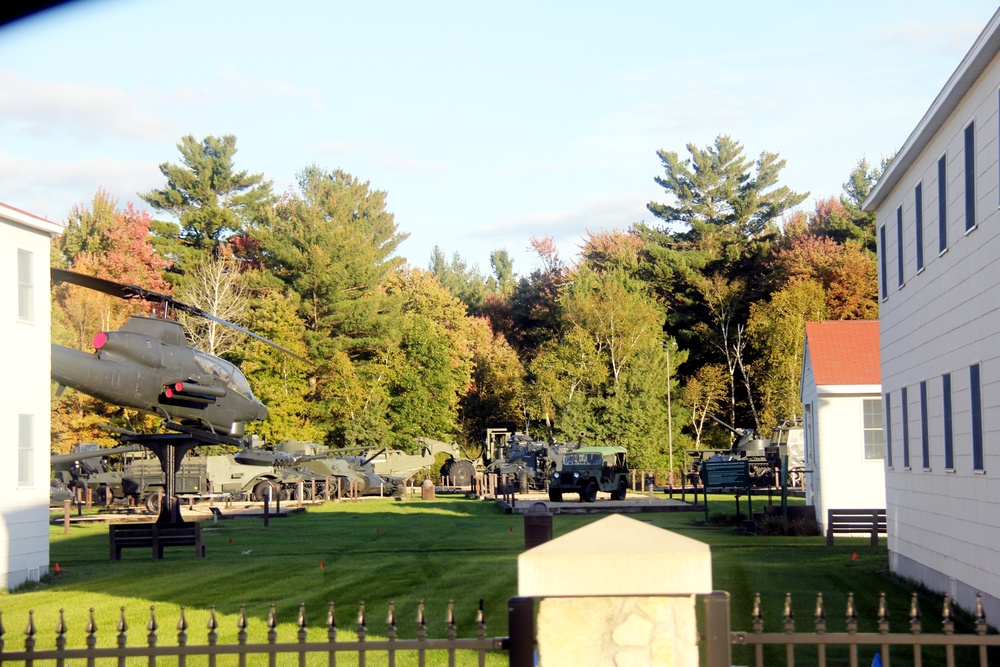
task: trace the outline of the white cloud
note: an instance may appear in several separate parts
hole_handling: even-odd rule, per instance
[[[25,78],[5,69],[0,69],[0,90],[5,91],[0,98],[0,116],[5,124],[13,124],[22,132],[39,137],[49,137],[68,134],[76,136],[81,141],[92,141],[102,136],[114,136],[147,141],[160,141],[177,135],[177,131],[171,122],[159,115],[143,111],[143,100],[117,87],[106,85],[87,85],[56,81],[42,81]]]
[[[0,152],[0,182],[4,182],[3,199],[5,203],[52,220],[63,220],[75,204],[90,204],[98,188],[103,188],[122,205],[130,201],[143,206],[136,193],[156,186],[162,178],[154,164],[106,159],[88,160],[79,162],[45,161],[19,157]]]
[[[444,163],[411,157],[398,151],[383,148],[378,142],[369,140],[357,140],[355,141],[331,141],[319,143],[316,147],[319,152],[333,156],[341,157],[364,158],[381,168],[392,171],[415,175],[441,174],[449,170]]]

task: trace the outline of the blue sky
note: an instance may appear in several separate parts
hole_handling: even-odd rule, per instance
[[[165,182],[157,164],[180,161],[176,146],[180,136],[237,135],[236,168],[264,173],[279,192],[294,187],[297,172],[309,164],[342,169],[386,193],[399,230],[410,235],[399,251],[414,266],[426,267],[434,245],[489,273],[489,252],[505,247],[522,275],[539,265],[527,248],[530,236],[553,236],[565,262],[571,263],[586,232],[626,228],[638,221],[655,222],[645,204],[667,198],[653,179],[663,171],[656,150],[684,151],[688,143],[705,146],[724,133],[742,142],[750,158],[771,150],[788,160],[781,182],[812,197],[835,196],[860,157],[875,162],[900,147],[996,9],[996,3],[981,1],[702,2],[462,1],[391,2],[209,2],[185,0],[85,0],[66,5],[0,29],[0,202],[60,221],[74,204],[89,203],[100,186],[124,203]]]

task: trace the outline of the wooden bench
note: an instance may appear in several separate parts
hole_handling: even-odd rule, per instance
[[[829,509],[827,514],[826,535],[828,547],[834,544],[834,534],[853,534],[866,533],[870,535],[871,546],[878,546],[878,534],[887,534],[886,509]]]
[[[111,560],[121,560],[122,548],[151,548],[153,559],[163,559],[163,549],[169,546],[195,546],[195,557],[205,557],[206,550],[202,540],[200,523],[195,522],[178,524],[162,524],[152,523],[111,525],[109,533]]]

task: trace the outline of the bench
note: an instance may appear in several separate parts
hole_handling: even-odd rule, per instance
[[[133,524],[111,525],[109,533],[111,560],[121,560],[122,548],[151,548],[153,559],[162,559],[164,548],[170,546],[195,546],[195,557],[205,557],[206,550],[201,538],[201,527],[199,523],[166,524],[145,523],[141,524]]]
[[[827,513],[826,535],[828,547],[834,544],[834,534],[853,534],[866,533],[870,535],[872,547],[878,546],[878,534],[887,534],[886,509],[829,509]]]

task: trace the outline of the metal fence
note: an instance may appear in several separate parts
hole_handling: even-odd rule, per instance
[[[92,608],[85,629],[85,647],[67,646],[67,629],[62,609],[54,626],[56,648],[36,649],[38,631],[33,612],[29,612],[22,650],[7,650],[2,613],[0,617],[0,665],[16,664],[31,667],[40,662],[65,667],[82,663],[94,667],[98,661],[124,667],[129,659],[140,659],[150,667],[155,667],[159,658],[171,658],[170,663],[185,667],[188,657],[204,657],[209,667],[216,667],[219,656],[234,656],[237,666],[246,667],[248,656],[265,656],[268,667],[275,667],[282,656],[281,664],[321,664],[335,667],[338,662],[366,667],[369,657],[377,658],[379,663],[395,667],[397,657],[406,657],[408,663],[423,666],[432,655],[434,664],[485,666],[488,653],[504,653],[510,667],[526,667],[532,664],[534,637],[533,603],[529,598],[511,598],[508,608],[508,622],[519,638],[513,642],[509,637],[488,637],[481,599],[475,621],[475,637],[459,637],[453,601],[448,604],[444,638],[429,638],[423,602],[419,603],[415,624],[415,639],[399,639],[394,602],[390,602],[384,626],[384,638],[370,639],[365,603],[361,602],[347,641],[341,635],[333,603],[329,604],[322,629],[323,639],[310,641],[305,604],[300,605],[297,619],[295,640],[279,642],[275,606],[271,605],[267,618],[267,643],[248,643],[248,624],[245,606],[238,613],[236,643],[220,644],[214,604],[210,607],[206,644],[189,644],[188,628],[183,605],[180,609],[175,644],[160,644],[158,633],[160,625],[152,606],[145,629],[145,645],[130,644],[124,606],[115,628],[114,646],[99,646],[98,628]]]
[[[891,667],[895,655],[896,663],[910,665],[940,664],[948,667],[976,665],[985,667],[998,660],[999,634],[989,634],[981,597],[977,595],[977,608],[973,619],[974,633],[957,634],[950,596],[945,595],[941,616],[940,632],[925,634],[916,592],[912,596],[908,620],[909,632],[890,633],[885,594],[879,596],[876,632],[859,632],[853,593],[847,596],[843,632],[827,632],[827,617],[822,594],[817,596],[813,612],[812,632],[796,632],[791,596],[785,598],[781,632],[764,632],[760,594],[755,596],[752,614],[752,631],[731,631],[729,593],[717,592],[704,597],[704,631],[701,638],[705,667],[730,667],[733,663],[733,647],[749,647],[755,667],[765,666],[765,647],[775,647],[767,656],[767,666],[782,664],[793,667],[797,664],[825,666],[831,664],[867,667],[872,664],[876,652],[882,667]],[[956,658],[956,649],[963,652]],[[858,658],[862,648],[864,657]]]

